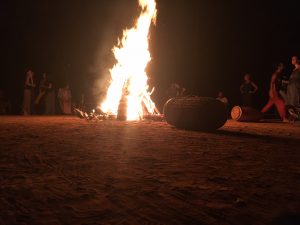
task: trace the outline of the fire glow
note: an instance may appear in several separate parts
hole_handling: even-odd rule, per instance
[[[138,120],[142,119],[144,114],[154,114],[158,113],[154,103],[150,97],[153,91],[149,91],[148,81],[148,77],[145,70],[151,59],[149,48],[149,30],[152,23],[155,24],[156,16],[156,5],[155,0],[139,0],[139,4],[141,8],[141,13],[134,27],[124,30],[122,39],[118,41],[118,45],[113,48],[114,56],[117,62],[110,71],[111,81],[110,85],[107,91],[106,98],[99,108],[105,113],[111,115],[119,116],[120,108],[125,108],[125,120]]]

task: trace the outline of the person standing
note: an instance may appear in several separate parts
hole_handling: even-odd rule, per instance
[[[279,93],[281,97],[284,101],[285,102],[287,102],[287,94],[288,78],[286,76],[282,75],[281,76],[279,79],[279,83],[280,85],[279,89]]]
[[[48,89],[47,83],[48,85],[48,81],[47,74],[45,73],[43,73],[42,78],[39,83],[39,91],[38,95],[35,100],[35,104],[38,105],[40,104],[44,97],[46,93],[47,87]]]
[[[183,96],[186,90],[184,87],[179,87],[181,86],[177,83],[172,83],[169,87],[166,92],[167,99],[173,98],[176,97]]]
[[[67,114],[67,115],[72,113],[71,108],[71,104],[72,98],[71,91],[68,84],[63,88],[60,88],[58,92],[59,106],[60,104],[61,111],[64,113],[62,114]]]
[[[289,79],[287,89],[287,100],[286,105],[289,106],[295,107],[299,107],[300,101],[300,62],[298,57],[297,56],[293,56],[291,61],[294,66],[294,69]]]
[[[34,74],[32,70],[30,69],[29,69],[26,74],[26,78],[24,88],[23,108],[23,115],[31,115],[32,111],[32,106],[34,95],[33,97],[35,85],[34,78]]]
[[[229,104],[228,99],[227,96],[226,98],[223,92],[221,90],[220,92],[219,90],[218,95],[216,99],[220,101],[226,106],[228,106],[228,102]]]
[[[280,91],[280,75],[281,75],[284,68],[284,66],[281,62],[280,65],[279,63],[276,70],[273,74],[271,78],[270,84],[269,95],[269,100],[267,104],[265,105],[261,111],[263,113],[267,112],[273,105],[275,105],[280,116],[283,122],[284,121],[286,120],[286,113],[285,104],[281,97],[280,96],[279,89]]]
[[[258,88],[256,84],[251,80],[251,78],[250,74],[245,74],[244,77],[244,81],[241,85],[240,87],[240,91],[242,95],[242,105],[248,107],[253,107],[253,97],[256,92],[257,92]]]
[[[55,113],[55,93],[54,89],[53,82],[48,80],[46,93],[45,96],[45,114],[48,115],[54,115]]]

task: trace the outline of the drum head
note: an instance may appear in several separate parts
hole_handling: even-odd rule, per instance
[[[242,114],[242,110],[241,107],[237,106],[233,107],[231,111],[231,115],[232,119],[237,120],[237,121],[241,118]]]

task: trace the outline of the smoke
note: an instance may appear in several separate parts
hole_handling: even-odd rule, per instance
[[[114,59],[112,51],[112,46],[113,48],[114,43],[113,41],[115,36],[112,32],[107,30],[104,34],[101,39],[102,39],[96,52],[95,53],[94,60],[92,65],[89,70],[89,71],[92,75],[94,79],[94,83],[92,89],[92,94],[98,96],[102,96],[104,91],[105,92],[109,84],[110,71],[109,73],[109,71],[112,66],[114,63]]]

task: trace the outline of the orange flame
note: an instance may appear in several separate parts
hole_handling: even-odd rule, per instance
[[[103,112],[112,115],[117,115],[121,98],[125,96],[127,103],[127,115],[126,113],[127,120],[138,120],[142,118],[144,113],[143,107],[148,112],[146,113],[155,114],[155,105],[150,96],[152,92],[148,91],[149,87],[147,83],[148,79],[145,69],[151,58],[149,50],[149,41],[148,43],[149,30],[152,23],[155,23],[156,17],[156,5],[155,0],[139,0],[139,4],[142,10],[135,26],[128,30],[124,30],[122,40],[119,40],[119,44],[112,49],[117,62],[110,71],[111,78],[111,82],[107,92],[106,98],[100,107]]]

